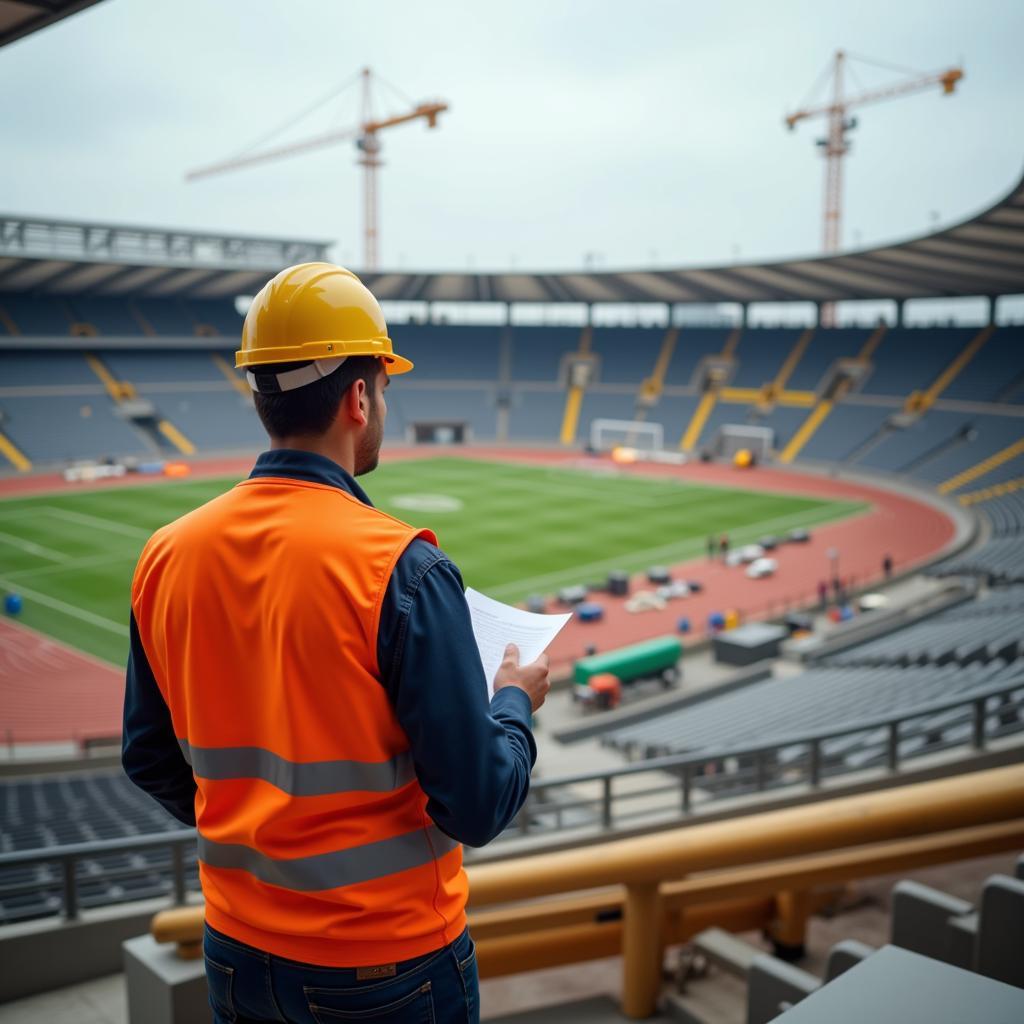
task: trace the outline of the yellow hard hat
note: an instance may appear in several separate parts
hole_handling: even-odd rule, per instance
[[[286,363],[314,361],[312,366],[276,375],[276,383],[262,380],[270,375],[262,374],[259,388],[253,371],[246,374],[254,390],[292,390],[336,370],[348,356],[375,356],[383,359],[388,375],[402,374],[414,368],[412,362],[394,353],[380,305],[352,271],[331,264],[319,262],[300,264],[281,271],[260,290],[251,305],[244,322],[240,349],[236,353],[236,368],[247,368]]]

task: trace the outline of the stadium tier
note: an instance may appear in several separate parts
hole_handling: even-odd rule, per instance
[[[462,424],[460,440],[544,443],[585,442],[592,421],[644,419],[663,426],[666,447],[712,452],[724,428],[734,425],[768,428],[771,452],[783,459],[838,463],[865,470],[904,474],[953,492],[1009,481],[1024,473],[1021,444],[1024,433],[1024,328],[758,329],[485,327],[396,323],[392,331],[397,346],[415,360],[417,372],[391,391],[388,436],[393,440],[430,440],[417,426]],[[34,465],[80,458],[251,449],[261,442],[242,379],[232,368],[232,350],[242,319],[228,302],[77,296],[64,300],[17,293],[0,296],[0,328],[8,333],[0,352],[0,431]],[[184,446],[153,435],[146,418],[170,422]],[[28,401],[53,398],[52,418],[29,412]],[[149,409],[123,404],[133,397],[149,402]],[[573,365],[586,363],[582,377]]]

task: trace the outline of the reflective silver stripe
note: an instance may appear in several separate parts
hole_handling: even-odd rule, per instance
[[[198,839],[198,858],[209,867],[246,870],[262,882],[296,891],[321,891],[366,882],[429,863],[454,849],[459,844],[433,825],[405,834],[340,851],[293,859],[273,859],[248,846],[215,842],[199,834]]]
[[[257,747],[236,747],[208,748],[191,746],[188,741],[179,738],[178,742],[187,761],[197,777],[212,780],[252,778],[262,780],[293,796],[315,796],[351,792],[388,792],[406,785],[416,778],[411,753],[405,752],[384,762],[365,762],[344,760],[309,762],[289,761],[266,749]]]

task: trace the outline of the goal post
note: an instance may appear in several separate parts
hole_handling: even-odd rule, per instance
[[[661,423],[641,421],[609,419],[600,418],[592,421],[590,425],[590,446],[595,451],[606,452],[621,448],[629,448],[641,453],[660,452],[664,447],[664,431]]]

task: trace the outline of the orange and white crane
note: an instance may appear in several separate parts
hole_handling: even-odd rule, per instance
[[[943,95],[951,95],[964,75],[963,67],[952,67],[940,72],[923,74],[853,55],[839,49],[819,82],[819,87],[830,73],[832,80],[831,99],[823,104],[797,110],[784,118],[790,131],[802,120],[822,116],[827,117],[827,136],[817,142],[826,160],[823,236],[823,252],[830,253],[839,250],[841,239],[842,192],[842,160],[851,148],[846,134],[856,126],[856,119],[847,117],[851,109],[940,86]],[[850,95],[844,93],[844,74],[850,60],[904,72],[908,77],[889,85]]]
[[[186,180],[192,181],[330,146],[342,141],[354,139],[359,153],[356,163],[364,169],[363,182],[364,248],[363,270],[377,269],[379,246],[379,201],[377,173],[382,164],[379,134],[382,130],[419,119],[425,120],[428,128],[436,128],[438,116],[449,109],[448,104],[437,100],[411,104],[407,112],[377,119],[373,113],[373,82],[382,80],[365,67],[359,75],[362,81],[361,123],[351,128],[327,132],[293,143],[247,153],[217,163],[194,169],[186,174]],[[336,91],[326,98],[332,99],[350,83]],[[322,106],[324,101],[318,101],[313,107]],[[280,128],[270,134],[279,134]],[[300,117],[311,111],[307,109]]]

